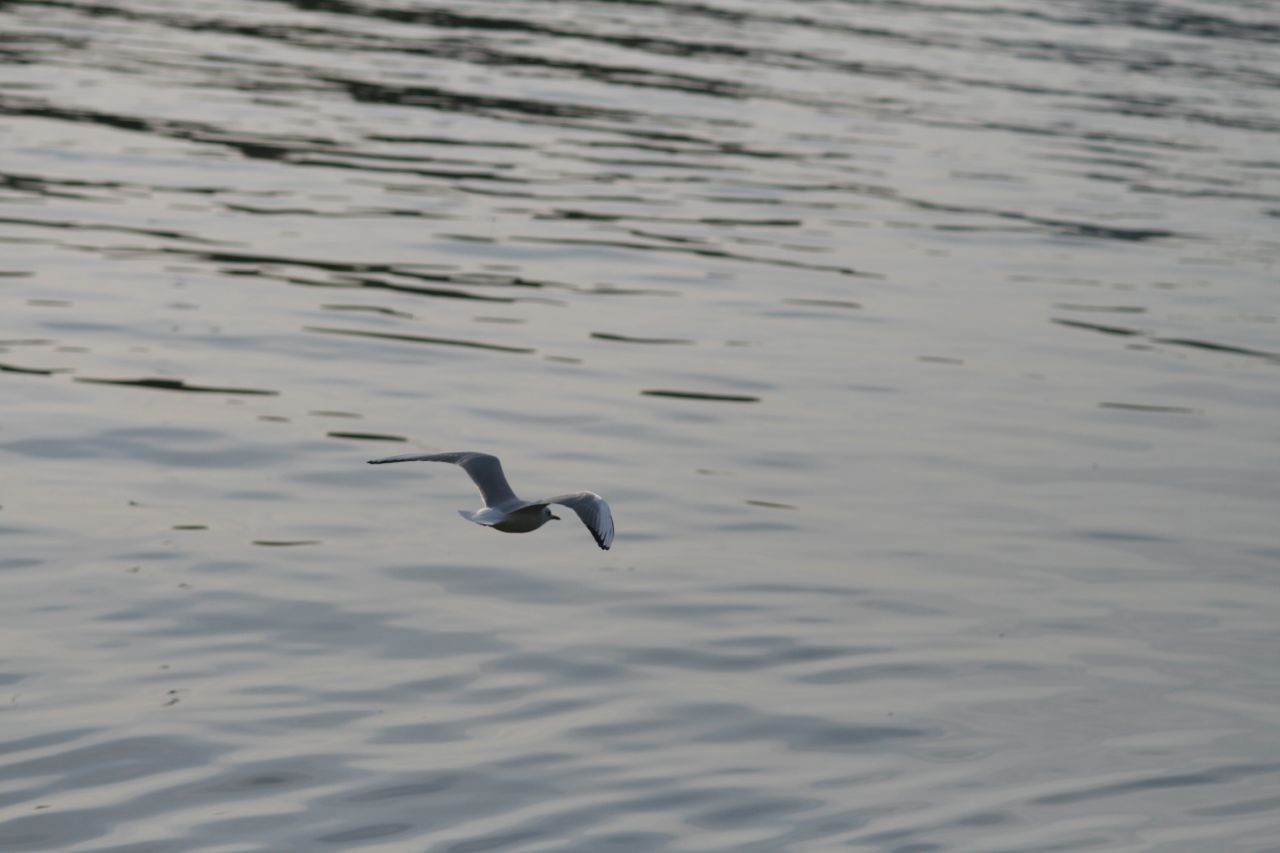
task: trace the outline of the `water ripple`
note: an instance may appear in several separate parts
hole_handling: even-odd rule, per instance
[[[518,4],[308,0],[225,0],[202,6],[131,0],[13,0],[0,4],[0,106],[7,142],[0,182],[1,425],[0,686],[0,849],[145,852],[331,849],[733,851],[1247,849],[1273,848],[1276,629],[1275,292],[1280,67],[1273,9],[1207,0],[991,4],[531,0]],[[606,555],[555,524],[530,536],[480,535],[449,512],[476,499],[456,470],[370,477],[363,446],[404,442],[493,450],[530,480],[605,493],[625,533]]]

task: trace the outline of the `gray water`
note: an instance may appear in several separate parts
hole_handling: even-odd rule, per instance
[[[8,0],[0,11],[0,851],[168,851],[1259,851],[1280,849],[1280,269],[1280,9],[1272,2],[1053,2],[526,0],[437,4],[415,0]],[[573,518],[517,538],[457,518],[479,500],[462,471],[442,465],[365,466],[389,453],[464,448],[500,453],[518,492],[600,491],[614,506],[618,540],[604,553]]]

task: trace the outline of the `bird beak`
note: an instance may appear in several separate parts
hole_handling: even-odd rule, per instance
[[[553,520],[560,520],[560,517],[553,514],[549,517]]]

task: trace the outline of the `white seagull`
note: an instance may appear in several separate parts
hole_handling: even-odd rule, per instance
[[[522,500],[513,493],[496,456],[479,452],[412,453],[370,460],[369,465],[409,461],[430,461],[457,464],[466,471],[482,494],[486,506],[474,511],[458,510],[460,515],[472,522],[504,532],[519,533],[532,531],[559,517],[552,514],[548,504],[559,504],[573,509],[584,523],[601,549],[609,550],[614,537],[614,524],[609,506],[600,495],[587,491],[555,496],[535,501]]]

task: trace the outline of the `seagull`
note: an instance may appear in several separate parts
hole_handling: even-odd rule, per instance
[[[481,492],[485,506],[475,511],[458,510],[460,515],[470,521],[508,533],[521,533],[536,530],[551,520],[560,520],[550,511],[549,504],[559,504],[573,509],[584,523],[601,549],[609,550],[614,537],[614,524],[609,506],[600,495],[587,491],[565,494],[534,501],[526,501],[516,496],[509,486],[498,458],[489,454],[471,451],[435,453],[411,453],[370,460],[369,465],[410,461],[430,461],[456,464],[464,469]]]

